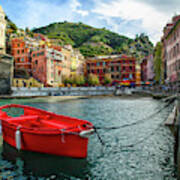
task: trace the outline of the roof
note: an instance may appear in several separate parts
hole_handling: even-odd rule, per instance
[[[108,60],[113,61],[114,60],[115,61],[120,58],[121,59],[125,59],[129,60],[130,59],[134,60],[136,59],[132,56],[129,56],[122,54],[118,55],[114,55],[104,56],[98,56],[90,58],[87,58],[87,61],[92,61],[90,62],[95,61]]]

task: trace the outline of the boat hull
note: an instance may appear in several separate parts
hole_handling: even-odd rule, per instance
[[[33,132],[26,132],[22,131],[21,134],[21,149],[24,150],[32,151],[51,154],[57,155],[64,156],[79,158],[84,158],[87,156],[88,144],[88,138],[83,138],[78,135],[66,134],[37,134]],[[16,133],[16,129],[3,122],[2,123],[2,132],[4,141],[12,146],[16,148],[16,136],[15,138]]]
[[[49,116],[55,115],[49,111],[48,116],[49,120],[45,118],[43,119],[38,119],[31,115],[31,119],[27,119],[27,117],[23,117],[15,118],[14,119],[1,115],[2,123],[2,130],[3,140],[10,145],[18,149],[23,150],[33,151],[43,153],[52,154],[60,156],[64,156],[78,158],[86,158],[88,149],[88,137],[81,137],[81,133],[87,130],[92,130],[91,123],[83,120],[76,121],[76,127],[70,128],[65,130],[65,131],[61,128],[57,129],[58,127],[57,121],[58,122],[58,118],[61,119],[65,118],[65,116],[56,115],[55,120],[51,120],[52,118]],[[40,128],[34,126],[39,123],[42,123]],[[19,142],[17,142],[17,135],[18,133]],[[77,122],[80,122],[80,125],[77,126]],[[33,122],[33,124],[33,128],[30,126]],[[53,129],[56,124],[57,128]],[[74,118],[69,119],[72,121]],[[43,114],[43,110],[40,112]],[[25,123],[26,127],[23,127]],[[63,126],[61,123],[59,126]],[[71,117],[66,117],[69,118]],[[87,123],[87,128],[86,126]]]

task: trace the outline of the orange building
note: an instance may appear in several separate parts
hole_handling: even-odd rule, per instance
[[[105,75],[110,73],[113,83],[120,83],[127,80],[134,85],[136,81],[136,60],[134,57],[130,57],[125,55],[112,55],[108,56],[100,56],[92,58],[90,58],[86,61],[85,70],[85,74],[86,76],[92,73],[92,74],[96,74],[99,78],[100,82],[103,83]]]
[[[29,52],[30,52],[29,48],[27,47],[26,46],[25,41],[22,39],[18,38],[14,38],[13,40],[12,38],[11,45],[11,54],[14,58],[14,68],[17,69],[25,69],[30,75],[32,74],[31,67],[31,60]]]

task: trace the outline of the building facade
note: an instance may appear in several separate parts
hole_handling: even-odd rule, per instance
[[[6,42],[5,44],[6,38],[5,34],[6,30],[6,25],[5,14],[1,6],[0,7],[0,52],[1,54],[5,54],[5,50],[6,48],[5,46]]]
[[[150,54],[147,58],[147,80],[152,82],[154,79],[154,75],[155,77],[154,72],[154,59],[152,54]]]
[[[11,40],[11,54],[14,58],[14,67],[15,71],[17,69],[23,69],[27,71],[30,75],[32,74],[31,61],[30,50],[23,38],[15,38]]]
[[[64,57],[61,52],[54,49],[45,47],[46,48],[42,48],[32,51],[31,55],[32,65],[32,76],[40,82],[44,84],[44,86],[49,86],[56,87],[60,84],[62,83],[62,69],[64,58]]]
[[[134,57],[130,57],[123,55],[111,55],[109,56],[100,56],[88,59],[86,62],[85,69],[85,75],[88,76],[89,74],[93,74],[97,75],[101,83],[103,83],[105,75],[108,74],[111,76],[113,83],[120,83],[126,80],[130,80],[128,81],[135,84],[136,82],[136,60]]]
[[[141,81],[146,82],[147,80],[147,65],[148,61],[147,63],[147,58],[144,58],[141,63]]]
[[[180,80],[180,15],[176,16],[175,15],[172,19],[172,22],[167,24],[164,29],[164,33],[162,39],[163,49],[163,53],[162,57],[163,61],[164,74],[167,83],[172,83],[174,84],[179,82]]]

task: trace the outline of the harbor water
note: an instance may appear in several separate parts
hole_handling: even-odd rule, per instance
[[[101,144],[96,134],[92,135],[90,138],[88,149],[88,157],[85,159],[79,159],[63,157],[32,152],[19,152],[7,144],[2,142],[0,145],[0,179],[19,179],[23,180],[30,179],[38,179],[87,180],[172,180],[176,179],[175,174],[175,170],[173,156],[173,147],[174,143],[173,137],[169,129],[163,125],[163,123],[171,109],[170,107],[163,110],[155,116],[151,116],[151,118],[146,118],[166,105],[163,102],[154,100],[150,98],[141,98],[137,99],[133,98],[121,98],[113,97],[99,98],[81,99],[64,102],[53,102],[49,103],[45,102],[34,102],[33,99],[25,100],[1,100],[0,105],[15,103],[28,105],[60,114],[71,116],[87,120],[91,122],[98,127],[102,127],[98,132],[104,144],[104,145]],[[133,125],[118,129],[104,129],[104,127],[120,126],[133,123]],[[137,123],[140,119],[146,119]]]

